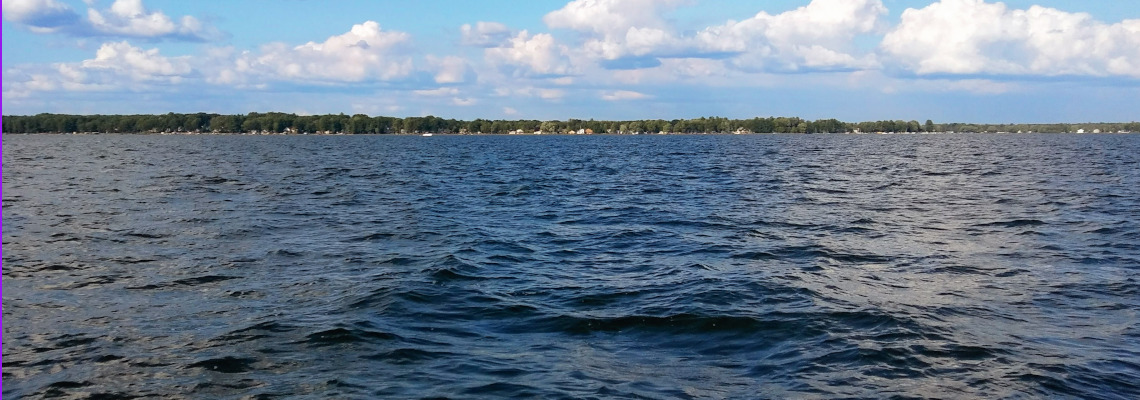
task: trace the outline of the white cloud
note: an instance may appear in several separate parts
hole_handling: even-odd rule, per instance
[[[205,50],[205,54],[196,60],[200,60],[199,67],[208,83],[223,85],[239,85],[246,81],[246,75],[251,73],[248,52],[244,53],[240,56],[234,47],[213,47]]]
[[[456,57],[430,58],[428,69],[415,70],[405,44],[411,39],[407,33],[382,31],[377,23],[369,21],[355,26],[348,33],[330,37],[322,42],[311,42],[296,46],[279,43],[267,44],[257,51],[240,51],[231,47],[209,47],[196,56],[167,57],[156,48],[144,49],[123,41],[103,43],[92,58],[81,62],[46,65],[31,65],[9,68],[13,73],[5,73],[4,98],[20,98],[47,91],[100,91],[161,92],[188,88],[187,84],[228,86],[230,90],[241,89],[262,90],[278,84],[289,86],[326,86],[344,83],[371,83],[398,80],[433,73],[438,82],[451,84],[465,82],[471,73],[466,60]],[[452,103],[459,105],[473,104],[471,99],[457,98]],[[448,88],[447,96],[456,97],[458,89]]]
[[[806,6],[776,15],[771,15],[763,11],[751,18],[739,22],[731,21],[721,26],[711,27],[697,34],[697,40],[702,51],[710,53],[740,53],[734,64],[746,69],[793,71],[803,69],[855,69],[874,68],[876,64],[873,55],[857,55],[853,45],[857,35],[873,33],[880,23],[880,18],[888,12],[880,0],[814,0]]]
[[[60,74],[60,76],[69,81],[74,82],[83,82],[88,80],[88,73],[81,68],[82,67],[71,64],[57,64],[57,69]]]
[[[941,74],[1024,75],[1049,76],[1071,75],[1090,76],[1123,76],[1140,77],[1140,20],[1127,20],[1111,25],[1094,20],[1089,14],[1066,12],[1047,7],[1033,6],[1025,10],[1008,8],[1004,3],[987,3],[982,0],[943,0],[921,9],[908,9],[903,13],[900,25],[884,37],[881,48],[902,66],[920,75]]]
[[[608,101],[612,101],[633,100],[649,98],[650,96],[643,93],[633,91],[621,90],[614,91],[604,91],[600,94],[602,99]]]
[[[57,90],[60,85],[60,80],[57,76],[44,74],[43,71],[32,71],[27,69],[17,68],[5,68],[3,76],[3,93],[5,98],[28,98],[33,92],[40,91],[46,91]]]
[[[451,99],[452,105],[461,106],[469,106],[477,104],[477,100],[470,98],[464,98],[456,97]]]
[[[204,40],[210,35],[200,21],[191,16],[184,16],[177,22],[160,11],[150,11],[142,4],[142,0],[116,0],[108,10],[101,12],[94,8],[88,8],[88,19],[93,29],[103,34],[130,37],[176,37],[194,40]]]
[[[690,2],[685,0],[574,0],[561,9],[548,13],[543,20],[549,27],[571,29],[586,34],[587,38],[583,44],[583,49],[588,56],[608,60],[614,60],[628,56],[640,56],[674,49],[679,46],[679,41],[661,14],[678,6]]]
[[[170,58],[160,55],[158,48],[146,50],[130,45],[127,41],[104,43],[97,52],[95,58],[83,61],[80,65],[84,70],[100,70],[113,71],[122,76],[129,77],[136,81],[145,81],[164,80],[178,82],[184,75],[189,74],[192,70],[187,57]]]
[[[229,68],[218,71],[215,78],[219,81],[238,81],[237,76],[241,76],[243,80],[287,80],[297,82],[353,82],[386,81],[409,76],[413,71],[413,63],[405,48],[411,37],[407,33],[395,31],[383,31],[377,22],[369,21],[353,26],[349,32],[329,38],[321,43],[311,42],[293,47],[280,43],[265,45],[258,54],[247,52],[238,55]],[[223,79],[232,75],[235,79]]]
[[[77,22],[79,17],[72,8],[56,0],[3,0],[2,8],[5,20],[22,24],[39,33],[52,33]]]
[[[410,36],[406,33],[382,31],[377,23],[369,21],[355,26],[347,33],[331,37],[321,43],[311,42],[292,47],[279,43],[266,45],[259,51],[239,51],[231,47],[209,48],[197,56],[165,57],[156,48],[144,49],[124,41],[104,43],[96,52],[94,58],[76,63],[55,64],[50,70],[40,66],[28,66],[28,73],[5,75],[5,92],[16,93],[55,90],[121,90],[144,91],[167,85],[191,82],[230,86],[236,88],[266,89],[271,83],[284,82],[300,85],[327,85],[331,83],[388,81],[409,77],[415,72],[411,57],[403,49]],[[444,83],[455,83],[466,76],[466,61],[457,58],[446,57],[436,60],[436,79]]]
[[[501,47],[488,48],[484,50],[484,59],[493,65],[512,67],[517,75],[533,76],[538,75],[568,75],[574,72],[569,48],[556,42],[553,36],[543,33],[530,36],[527,31],[523,30]]]
[[[94,58],[74,63],[60,63],[43,66],[31,65],[6,69],[4,76],[4,98],[26,98],[37,92],[51,92],[62,91],[79,92],[123,90],[142,91],[156,86],[182,83],[186,77],[193,73],[189,57],[166,57],[161,55],[158,49],[145,50],[125,42],[104,43],[97,52]]]
[[[446,84],[453,83],[462,83],[470,79],[473,72],[467,60],[461,57],[455,56],[450,56],[439,58],[431,56],[426,58],[435,71],[434,79],[436,83]]]
[[[1032,91],[1036,85],[1009,77],[1071,75],[1140,77],[1140,19],[1107,24],[1082,13],[1070,13],[1038,6],[1020,10],[982,0],[942,0],[922,9],[907,9],[897,27],[886,27],[883,0],[802,0],[803,7],[776,14],[760,12],[741,21],[729,21],[682,34],[669,11],[689,3],[685,0],[574,0],[543,18],[550,28],[572,30],[553,34],[516,31],[498,22],[481,22],[460,26],[460,41],[482,56],[416,54],[409,33],[381,29],[373,20],[355,25],[347,32],[306,43],[269,43],[259,48],[205,47],[194,57],[168,57],[154,48],[138,47],[120,39],[109,40],[87,61],[45,65],[11,66],[4,71],[4,99],[46,99],[65,91],[139,92],[157,95],[204,85],[215,94],[238,89],[333,88],[336,93],[379,90],[400,101],[373,106],[372,112],[390,112],[428,105],[516,115],[521,105],[574,99],[560,108],[577,107],[590,98],[607,102],[650,100],[656,105],[676,100],[654,97],[662,86],[697,91],[767,88],[833,87],[847,90],[904,94],[961,92],[984,96]],[[173,18],[143,6],[143,0],[105,0],[84,19],[62,0],[4,0],[4,20],[36,30],[78,35],[80,24],[88,35],[147,38],[191,38],[209,31],[194,17]],[[886,34],[877,48],[863,40]],[[788,73],[841,71],[837,73],[802,75]]]
[[[689,2],[684,0],[575,0],[563,7],[544,16],[543,21],[552,28],[564,28],[595,33],[599,35],[612,37],[623,36],[631,27],[666,28],[666,23],[660,15],[661,11],[670,9]]]
[[[506,25],[496,22],[488,22],[480,21],[473,26],[469,24],[465,24],[461,26],[462,42],[465,45],[479,47],[496,47],[502,45],[513,36],[512,32]]]
[[[581,47],[573,52],[608,69],[615,70],[647,69],[661,66],[666,59],[689,58],[728,59],[732,65],[745,70],[764,71],[843,70],[877,68],[878,64],[873,54],[856,50],[855,39],[858,35],[873,34],[881,24],[881,17],[888,12],[880,0],[814,0],[806,6],[776,15],[761,12],[741,22],[732,21],[705,29],[694,35],[679,35],[663,14],[689,2],[680,0],[577,0],[545,16],[544,20],[550,27],[572,29],[582,34]]]
[[[193,16],[183,16],[176,21],[162,12],[149,10],[143,5],[142,0],[117,0],[112,3],[109,9],[101,11],[93,7],[93,2],[87,2],[87,19],[83,20],[71,7],[56,0],[4,0],[3,11],[7,20],[25,25],[35,33],[62,33],[84,37],[115,37],[164,38],[197,41],[211,40],[222,36],[218,30],[203,23]]]

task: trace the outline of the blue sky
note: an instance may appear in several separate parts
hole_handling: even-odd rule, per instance
[[[219,112],[283,111],[304,114],[335,113],[404,116],[429,115],[466,119],[611,119],[784,116],[854,121],[888,119],[984,122],[1136,121],[1140,88],[1140,2],[1117,0],[768,0],[764,1],[660,0],[465,1],[257,0],[231,2],[166,0],[3,0],[3,114]]]

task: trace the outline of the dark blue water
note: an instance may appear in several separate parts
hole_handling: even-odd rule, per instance
[[[5,136],[3,149],[3,398],[428,398],[1065,398],[1140,398],[1140,135],[807,136],[466,137],[283,137]]]

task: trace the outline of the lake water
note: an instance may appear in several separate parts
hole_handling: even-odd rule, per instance
[[[5,136],[3,146],[3,398],[481,398],[1069,398],[1140,399],[1140,135],[739,136],[461,137],[319,137]]]

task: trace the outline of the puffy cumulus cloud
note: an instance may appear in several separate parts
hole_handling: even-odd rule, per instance
[[[566,46],[557,43],[552,35],[543,33],[531,35],[524,29],[502,46],[484,49],[484,60],[493,65],[512,69],[515,75],[526,76],[557,76],[574,74],[575,69],[573,63],[570,49]]]
[[[84,37],[117,37],[160,38],[197,41],[207,41],[222,36],[218,30],[203,23],[195,17],[185,16],[175,20],[160,11],[152,11],[147,9],[140,0],[115,0],[109,9],[100,11],[94,8],[88,8],[85,20],[69,6],[56,0],[4,0],[3,7],[5,19],[21,24],[38,33],[62,33]],[[90,7],[93,2],[86,2]]]
[[[277,43],[266,45],[257,51],[243,51],[230,47],[208,47],[195,56],[163,56],[157,48],[147,49],[137,47],[126,41],[105,42],[95,53],[93,58],[75,63],[19,66],[8,69],[15,72],[5,74],[5,98],[33,95],[37,92],[69,90],[92,91],[168,92],[179,88],[205,84],[247,89],[264,89],[274,85],[289,87],[319,86],[327,87],[345,83],[376,83],[410,79],[435,80],[442,84],[458,84],[470,80],[473,73],[466,60],[456,57],[426,57],[429,62],[424,69],[416,70],[404,45],[411,39],[407,33],[382,31],[377,23],[369,21],[355,26],[347,33],[330,37],[322,42],[310,42],[296,46]],[[460,98],[454,104],[473,104],[470,99]],[[446,94],[456,96],[459,92]]]
[[[739,22],[731,21],[723,25],[708,28],[698,33],[696,40],[701,51],[710,54],[736,54],[735,65],[747,69],[790,71],[805,69],[855,69],[874,68],[877,64],[873,55],[856,55],[854,40],[858,35],[873,33],[881,23],[880,18],[888,12],[880,0],[814,0],[808,5],[776,15],[771,15],[763,11],[751,18]]]
[[[585,31],[609,37],[623,36],[632,27],[665,28],[666,23],[659,13],[689,2],[685,0],[574,0],[562,8],[544,16],[543,21],[552,28],[564,28],[581,31]]]
[[[217,33],[206,27],[197,19],[191,16],[183,16],[177,22],[160,11],[150,11],[143,5],[142,0],[115,0],[108,11],[100,11],[93,8],[88,8],[88,20],[91,26],[95,31],[103,34],[128,37],[166,37],[190,40],[208,40]]]
[[[413,62],[405,47],[410,40],[410,34],[397,31],[384,31],[374,20],[352,26],[350,31],[344,34],[330,37],[322,43],[312,42],[292,47],[281,42],[263,46],[259,53],[244,52],[236,56],[229,66],[215,71],[212,80],[221,83],[238,83],[248,81],[285,80],[297,82],[353,82],[386,81],[408,76],[414,71]]]
[[[79,15],[70,7],[56,0],[3,0],[2,8],[5,20],[25,25],[37,33],[52,33],[69,26],[75,25],[79,20]]]
[[[860,54],[855,45],[856,36],[874,33],[881,25],[881,17],[888,12],[880,0],[815,0],[803,7],[775,15],[763,11],[744,21],[732,21],[705,29],[694,35],[679,35],[663,14],[689,2],[681,0],[577,0],[543,17],[550,28],[572,29],[583,35],[581,47],[575,51],[607,70],[634,70],[660,67],[666,59],[696,58],[724,60],[743,70],[774,71],[854,70],[878,67],[874,54]]]
[[[99,70],[112,71],[137,81],[154,81],[163,80],[177,83],[186,75],[192,72],[188,57],[169,58],[162,56],[157,48],[146,50],[130,45],[127,41],[103,44],[96,54],[95,58],[83,61],[80,65],[84,70]]]
[[[590,56],[607,60],[618,60],[625,57],[638,57],[658,53],[676,52],[681,46],[680,41],[663,17],[661,13],[690,2],[686,0],[575,0],[563,7],[544,16],[544,22],[551,28],[565,28],[585,33],[588,37],[583,44],[583,50]],[[625,66],[618,63],[613,66]],[[633,65],[639,67],[645,65]]]
[[[462,44],[477,47],[497,47],[502,45],[513,36],[512,32],[506,25],[496,22],[486,22],[480,21],[473,26],[469,24],[465,24],[461,26]]]
[[[145,50],[125,42],[104,43],[96,53],[94,58],[75,63],[60,63],[48,65],[28,65],[5,69],[4,77],[4,98],[28,98],[38,92],[70,91],[74,92],[123,90],[142,91],[161,85],[179,84],[194,74],[189,57],[164,57],[155,49]]]
[[[921,9],[907,9],[902,15],[901,23],[884,37],[880,48],[904,67],[920,75],[943,74],[1060,76],[1064,75],[1140,77],[1140,20],[1127,20],[1111,25],[1096,21],[1086,13],[1070,13],[1048,7],[1034,6],[1027,9],[1011,9],[1002,3],[988,3],[982,0],[943,0]]]
[[[169,85],[206,84],[243,88],[263,89],[275,84],[283,84],[297,87],[311,85],[327,86],[341,83],[375,83],[421,76],[428,80],[433,73],[438,83],[451,84],[465,82],[471,72],[466,60],[457,57],[427,58],[432,64],[428,69],[414,70],[411,57],[404,48],[410,37],[407,33],[382,31],[377,23],[369,21],[355,26],[347,33],[330,37],[322,42],[309,42],[295,47],[277,43],[264,46],[258,51],[240,51],[231,47],[212,47],[195,56],[166,57],[156,48],[144,49],[123,41],[103,43],[92,58],[78,63],[57,64],[50,67],[27,65],[28,72],[5,76],[5,90],[14,93],[31,93],[49,90],[120,90],[143,91]]]

